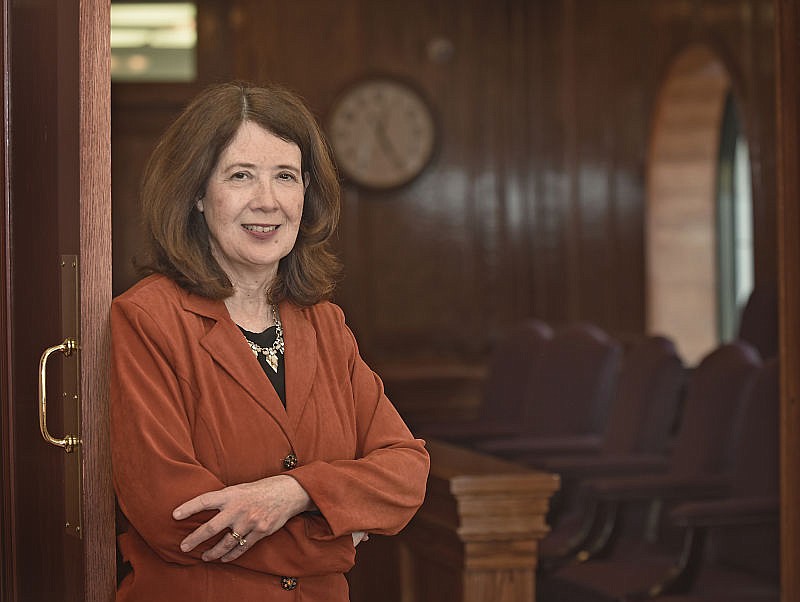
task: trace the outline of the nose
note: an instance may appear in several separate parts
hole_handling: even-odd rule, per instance
[[[260,181],[254,189],[249,204],[251,210],[273,211],[278,208],[279,204],[275,192],[268,182]]]

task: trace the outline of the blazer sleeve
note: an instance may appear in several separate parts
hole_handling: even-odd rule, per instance
[[[196,528],[214,516],[215,512],[203,512],[181,521],[172,519],[172,511],[180,504],[202,493],[221,489],[226,486],[199,462],[194,452],[191,426],[194,420],[194,385],[176,372],[173,345],[184,337],[177,319],[173,325],[168,318],[157,321],[141,306],[129,300],[114,300],[111,312],[112,341],[111,414],[112,455],[114,483],[120,507],[130,524],[163,561],[187,565],[204,563],[200,555],[217,541],[206,542],[188,554],[179,549],[180,542]],[[347,572],[354,564],[355,552],[351,535],[326,540],[314,535],[329,530],[321,517],[304,514],[290,519],[282,529],[256,543],[251,549],[231,563],[254,570],[277,575],[307,576]]]
[[[394,407],[384,393],[382,382],[360,357],[354,336],[345,324],[341,312],[337,307],[342,335],[350,369],[357,430],[357,458],[352,460],[314,461],[293,469],[291,474],[306,490],[326,520],[329,527],[328,533],[316,533],[313,538],[330,539],[358,531],[387,535],[396,534],[408,523],[424,500],[429,466],[429,457],[423,440],[415,439]]]

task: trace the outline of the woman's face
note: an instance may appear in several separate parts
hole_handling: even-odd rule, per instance
[[[301,151],[295,143],[285,141],[252,122],[243,122],[229,146],[223,151],[209,179],[204,197],[197,201],[196,208],[203,213],[208,227],[213,255],[234,283],[266,277],[270,279],[277,275],[278,261],[288,254],[295,244],[302,215],[305,189],[301,167]]]

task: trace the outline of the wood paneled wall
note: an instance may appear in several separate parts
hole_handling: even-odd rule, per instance
[[[280,82],[301,93],[322,120],[345,85],[373,73],[392,74],[414,83],[435,108],[439,130],[438,150],[430,167],[413,183],[393,192],[366,192],[346,183],[344,213],[339,242],[347,274],[337,294],[368,360],[403,379],[403,370],[392,372],[392,366],[427,366],[428,376],[481,361],[492,339],[502,328],[524,317],[535,316],[556,324],[589,319],[618,336],[635,336],[645,330],[644,194],[650,123],[659,86],[672,61],[690,42],[706,43],[729,69],[744,117],[753,165],[757,280],[775,278],[774,18],[771,0],[405,0],[401,2],[366,0],[233,0],[219,3],[203,0],[200,14],[214,12],[217,41],[206,47],[203,81],[230,78]],[[114,179],[115,221],[115,284],[119,293],[133,278],[124,268],[137,238],[131,229],[138,168],[168,115],[177,111],[176,95],[192,93],[192,85],[162,100],[157,85],[145,93],[115,86]],[[450,60],[438,61],[429,57],[429,44],[444,37],[455,49]],[[150,127],[135,125],[150,112],[155,115]],[[213,44],[231,60],[220,61]]]

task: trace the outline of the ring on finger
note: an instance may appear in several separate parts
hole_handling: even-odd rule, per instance
[[[236,530],[231,529],[231,533],[232,537],[236,540],[239,546],[243,546],[246,545],[247,541],[246,540],[242,535],[235,531]]]

